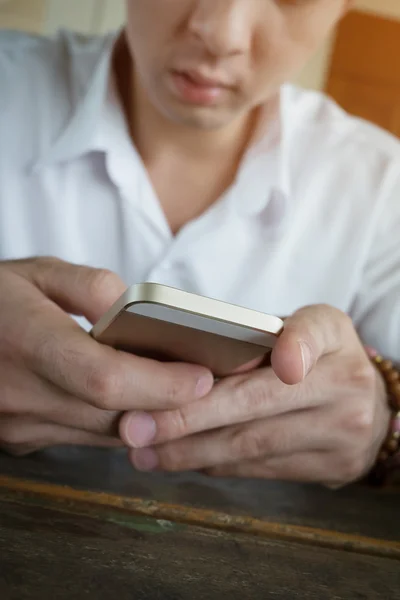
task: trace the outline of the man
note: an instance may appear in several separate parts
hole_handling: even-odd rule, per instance
[[[390,415],[384,383],[367,358],[363,344],[372,344],[394,360],[400,360],[400,245],[397,240],[400,221],[400,147],[397,141],[372,126],[349,117],[325,97],[286,86],[348,9],[349,0],[178,0],[127,0],[127,28],[118,38],[86,39],[65,33],[51,41],[10,33],[0,34],[0,367],[0,439],[2,448],[19,455],[55,444],[128,445],[132,463],[137,469],[203,470],[211,474],[316,481],[335,487],[363,477],[374,463],[389,426]],[[195,365],[163,364],[114,351],[95,343],[68,314],[96,321],[130,284],[149,279],[289,318],[272,356],[272,365],[241,373],[214,384],[211,372]]]

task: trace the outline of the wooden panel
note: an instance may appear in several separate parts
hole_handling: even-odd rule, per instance
[[[236,517],[232,523],[233,528],[242,529],[250,526],[248,519],[259,519],[266,523],[267,535],[295,535],[304,539],[305,531],[292,529],[296,527],[318,529],[321,536],[323,530],[330,540],[337,539],[339,545],[345,543],[339,534],[343,533],[395,542],[400,548],[400,522],[399,517],[400,485],[384,490],[370,489],[361,485],[348,487],[335,492],[316,486],[243,479],[211,479],[196,473],[168,474],[150,474],[134,472],[129,464],[124,452],[96,449],[55,449],[20,460],[0,454],[0,473],[22,480],[32,480],[49,484],[67,485],[78,490],[98,491],[127,498],[142,498],[142,509],[151,512],[149,502],[155,502],[159,505],[167,505],[166,511],[176,506],[215,511]],[[189,509],[182,517],[188,521],[199,522],[198,517]],[[274,528],[274,524],[281,524],[282,528]]]
[[[351,113],[371,121],[395,134],[400,136],[400,21],[354,11],[343,20],[338,29],[326,90],[344,109]]]
[[[400,137],[400,90],[368,83],[353,81],[335,76],[331,76],[328,90],[330,95],[334,98],[350,113],[374,123]]]
[[[335,598],[339,600],[354,598],[392,600],[398,598],[400,563],[400,523],[398,517],[400,487],[394,486],[378,491],[357,485],[335,492],[316,487],[263,481],[211,479],[192,473],[170,475],[136,473],[130,466],[124,452],[95,449],[51,449],[22,460],[0,455],[0,599],[5,600],[62,600],[66,599],[121,600],[213,600],[275,597],[279,600]]]
[[[331,73],[354,80],[367,82],[372,81],[396,86],[400,84],[400,21],[354,11],[344,18],[338,29],[331,68]]]
[[[0,498],[0,595],[3,600],[78,600],[83,599],[104,600],[220,600],[224,598],[262,600],[270,596],[277,600],[320,600],[325,597],[346,600],[353,598],[391,600],[398,598],[400,561],[327,549],[222,533],[189,526],[157,521],[110,511],[99,515],[93,510],[90,516],[79,514],[79,507],[69,505],[66,512],[50,503],[40,506],[28,503],[14,503]]]

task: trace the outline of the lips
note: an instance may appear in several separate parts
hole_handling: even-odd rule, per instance
[[[171,77],[170,81],[172,86],[173,93],[182,101],[193,105],[204,106],[211,106],[222,102],[231,89],[225,80],[220,77],[213,77],[198,70],[175,70],[171,72]]]
[[[199,70],[183,70],[176,73],[186,77],[195,84],[203,87],[216,88],[233,88],[233,84],[225,79],[220,77],[207,75]]]

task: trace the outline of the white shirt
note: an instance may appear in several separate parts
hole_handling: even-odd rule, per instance
[[[61,32],[54,41],[16,33],[0,32],[0,260],[50,254],[72,262],[107,268],[117,272],[128,283],[155,281],[277,315],[288,315],[303,305],[325,302],[351,314],[364,342],[376,345],[382,353],[400,361],[400,141],[375,127],[347,115],[323,95],[285,86],[281,93],[280,134],[273,148],[265,135],[251,147],[244,158],[235,183],[216,204],[173,237],[140,158],[130,138],[119,103],[110,84],[110,56],[115,36],[92,39]]]

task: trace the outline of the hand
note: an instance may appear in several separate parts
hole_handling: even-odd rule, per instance
[[[0,263],[0,448],[16,455],[25,454],[47,446],[68,444],[110,446],[122,444],[118,438],[118,422],[122,411],[128,410],[176,408],[209,392],[213,382],[211,373],[201,367],[178,364],[163,364],[127,354],[102,345],[91,338],[67,313],[83,315],[93,324],[125,290],[125,286],[117,276],[109,272],[70,264],[55,259],[41,258]]]
[[[361,478],[371,467],[387,432],[390,418],[383,381],[369,360],[349,317],[337,310],[326,306],[315,306],[302,309],[285,321],[285,327],[272,353],[270,367],[230,377],[218,383],[207,397],[172,411],[157,411],[150,414],[125,414],[120,424],[121,438],[131,447],[130,458],[135,467],[142,470],[161,469],[170,471],[205,470],[209,475],[283,479],[322,483],[331,486],[340,486]]]

